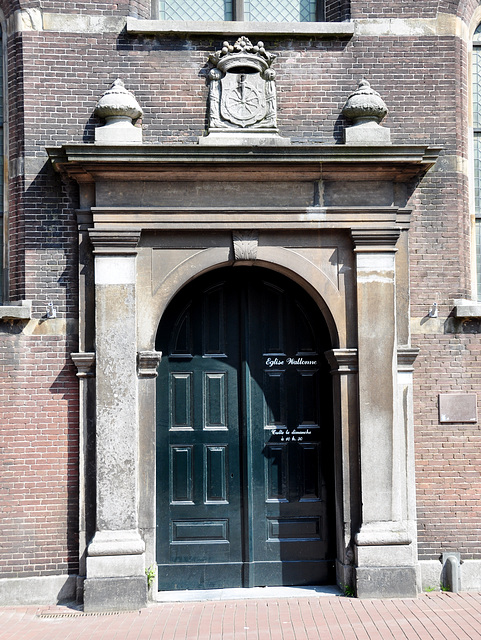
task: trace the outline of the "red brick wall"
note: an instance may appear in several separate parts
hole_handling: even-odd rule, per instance
[[[76,573],[78,569],[78,543],[76,537],[78,514],[78,414],[77,381],[67,356],[73,345],[62,336],[30,337],[16,334],[16,326],[9,328],[2,326],[0,336],[0,383],[2,390],[2,401],[0,405],[0,489],[2,503],[0,573],[1,577],[19,577],[29,575],[60,573]]]
[[[45,32],[9,36],[9,86],[11,166],[25,153],[26,173],[10,180],[10,297],[33,299],[35,318],[41,318],[50,299],[57,307],[60,319],[74,320],[77,314],[76,237],[74,210],[78,205],[76,185],[64,183],[48,167],[45,147],[71,142],[92,142],[97,119],[92,115],[97,99],[116,77],[121,76],[144,108],[144,139],[146,143],[195,142],[205,127],[207,87],[202,72],[210,52],[221,45],[223,38],[136,37],[123,34],[72,34]],[[384,123],[391,128],[393,143],[431,143],[445,147],[437,170],[429,174],[412,199],[411,261],[412,315],[418,319],[426,315],[432,301],[438,301],[441,316],[448,317],[455,297],[470,297],[470,238],[466,176],[458,170],[454,156],[467,158],[467,48],[455,37],[418,36],[414,37],[357,37],[350,40],[308,39],[284,40],[262,37],[269,49],[280,54],[276,64],[280,132],[295,142],[341,142],[344,123],[340,111],[347,97],[364,75],[380,93],[391,110]],[[76,336],[28,337],[6,323],[0,326],[0,376],[4,473],[0,482],[13,517],[3,518],[0,535],[7,546],[1,561],[8,564],[8,576],[24,571],[42,573],[75,570],[77,518],[77,382],[67,354],[77,349]],[[481,551],[470,544],[481,537],[481,509],[474,498],[481,493],[481,462],[479,454],[479,427],[462,425],[440,426],[437,421],[437,394],[449,390],[476,392],[481,402],[477,328],[471,325],[469,333],[413,334],[413,345],[422,348],[415,370],[415,421],[421,556],[435,558],[446,548],[458,549],[468,556],[481,558]],[[437,10],[457,12],[457,2],[351,0],[353,18],[435,17]],[[149,17],[149,0],[111,3],[43,1],[44,11]],[[347,16],[349,2],[328,4],[332,20]],[[466,21],[479,2],[466,0]],[[15,3],[0,2],[6,15]],[[39,7],[40,2],[22,2],[22,7]]]
[[[479,424],[439,424],[437,398],[439,393],[474,392],[480,397],[481,359],[481,343],[479,333],[416,337],[416,345],[422,349],[416,363],[415,377],[416,399],[415,405],[416,439],[417,498],[419,531],[419,559],[435,559],[444,551],[452,550],[461,552],[463,559],[480,559],[481,517],[479,497],[481,488],[481,432]]]

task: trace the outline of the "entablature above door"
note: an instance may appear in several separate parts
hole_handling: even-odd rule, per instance
[[[137,227],[146,230],[189,230],[204,229],[231,230],[234,224],[238,229],[273,229],[278,230],[301,229],[350,229],[354,227],[393,226],[408,227],[411,210],[397,207],[368,206],[364,207],[325,207],[321,206],[301,207],[179,207],[91,207],[93,226],[98,229],[115,227],[124,228]]]
[[[282,147],[205,147],[197,145],[105,145],[79,144],[47,149],[49,156],[56,170],[76,180],[81,188],[81,209],[91,214],[94,227],[135,227],[154,230],[255,228],[286,229],[336,229],[378,225],[408,227],[410,211],[405,207],[420,178],[436,163],[441,148],[422,145],[353,146],[349,145],[290,145]]]

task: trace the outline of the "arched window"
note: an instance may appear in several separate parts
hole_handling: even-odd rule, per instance
[[[165,20],[232,21],[230,20],[261,22],[310,22],[323,20],[323,3],[317,0],[193,0],[159,0],[159,19]]]
[[[474,202],[475,224],[476,262],[477,290],[477,298],[481,301],[481,23],[475,31],[473,38],[472,69],[472,94],[473,134],[474,174]]]

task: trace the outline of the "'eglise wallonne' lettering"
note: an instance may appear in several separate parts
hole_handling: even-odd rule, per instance
[[[306,360],[300,357],[298,358],[292,358],[290,357],[285,360],[282,360],[276,357],[274,358],[267,358],[265,365],[269,367],[276,366],[283,366],[284,364],[298,366],[317,365],[317,360]]]

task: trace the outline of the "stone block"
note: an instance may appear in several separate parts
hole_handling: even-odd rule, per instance
[[[114,577],[121,577],[139,575],[143,575],[145,563],[144,554],[138,555],[122,555],[100,556],[87,557],[87,574],[89,578]]]
[[[76,590],[77,576],[73,575],[55,575],[53,576],[35,576],[20,578],[6,578],[0,579],[0,606],[37,605],[55,604],[58,602],[75,598]]]
[[[473,393],[451,393],[447,394],[439,394],[439,423],[451,423],[462,422],[477,423],[477,396]]]
[[[413,562],[413,545],[374,545],[372,546],[356,546],[356,554],[357,562],[364,567],[369,566],[404,566]]]
[[[358,567],[356,570],[356,593],[358,598],[408,598],[417,596],[416,575],[415,567]]]
[[[127,123],[115,123],[117,124],[103,126],[95,128],[95,144],[110,145],[135,144],[142,143],[142,129],[131,124]]]
[[[22,300],[21,301],[4,306],[0,306],[0,319],[7,320],[28,320],[31,318],[32,310],[32,301]]]
[[[136,610],[147,606],[147,599],[148,593],[147,584],[147,580],[145,576],[131,576],[133,577],[113,578],[89,578],[85,580],[84,587],[84,612],[91,612],[124,611],[132,610]]]
[[[390,129],[379,125],[376,123],[371,122],[348,127],[344,130],[345,138],[345,144],[350,145],[376,145],[391,144]]]
[[[290,138],[285,138],[275,134],[248,132],[242,131],[236,132],[236,131],[221,133],[211,133],[206,136],[199,137],[198,141],[200,146],[219,146],[223,147],[228,146],[287,146],[291,143]]]

